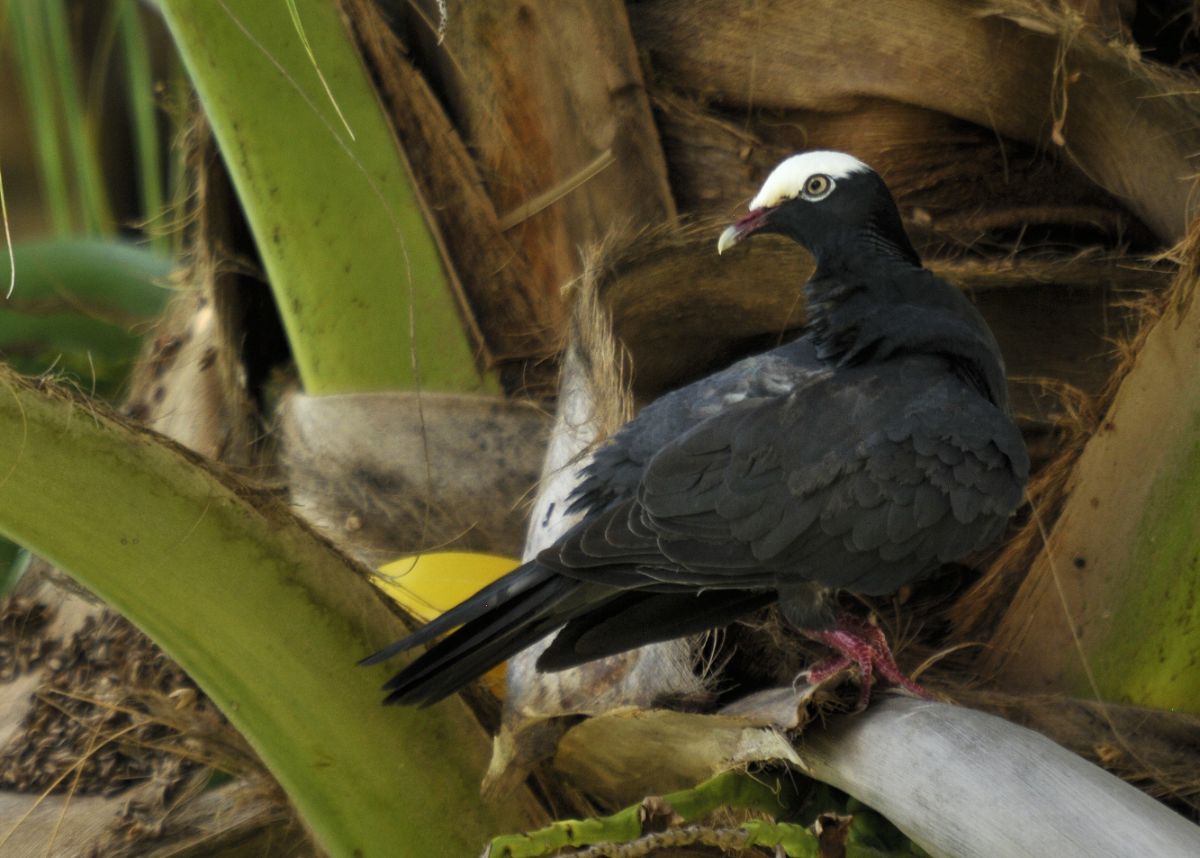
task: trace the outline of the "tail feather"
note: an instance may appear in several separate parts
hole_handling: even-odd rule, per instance
[[[553,610],[554,606],[574,588],[574,583],[564,579],[551,579],[513,601],[496,607],[486,614],[468,623],[446,638],[436,644],[384,685],[384,690],[396,690],[406,684],[419,683],[434,673],[447,668],[456,669],[459,662],[479,651],[497,645],[521,628],[537,623]]]
[[[521,567],[412,634],[362,661],[371,665],[451,631],[384,684],[385,703],[428,706],[462,689],[483,673],[558,630],[554,640],[537,661],[538,670],[555,671],[659,641],[685,636],[724,624],[775,599],[774,590],[712,590],[695,593],[663,592],[650,588],[626,590],[565,576],[534,561]]]
[[[553,631],[572,616],[572,612],[587,601],[578,598],[562,605],[582,587],[579,582],[549,574],[544,580],[503,603],[490,605],[487,610],[432,647],[385,684],[384,689],[389,692],[384,703],[429,705],[461,689],[482,674]]]
[[[775,600],[775,592],[766,590],[746,591],[711,590],[699,593],[677,594],[631,592],[613,600],[607,605],[570,620],[538,659],[537,666],[539,670],[552,672],[649,644],[699,633],[728,623]]]
[[[429,706],[461,690],[489,669],[535,643],[555,630],[558,624],[552,621],[542,621],[532,625],[514,629],[495,640],[489,641],[487,645],[449,663],[442,663],[423,679],[412,682],[402,682],[383,699],[385,704]]]
[[[519,596],[553,576],[550,570],[531,562],[516,569],[479,591],[473,596],[442,614],[413,633],[393,643],[360,661],[359,666],[368,666],[380,663],[483,616],[497,607]]]

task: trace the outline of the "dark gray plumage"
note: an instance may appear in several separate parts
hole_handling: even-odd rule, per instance
[[[1029,463],[1020,434],[1008,417],[1003,364],[988,326],[962,294],[921,267],[883,181],[865,165],[842,153],[812,152],[790,158],[771,174],[747,216],[721,236],[721,251],[755,232],[782,232],[810,249],[818,269],[806,285],[811,328],[804,337],[677,390],[652,403],[596,452],[572,501],[586,517],[553,547],[410,636],[367,659],[377,662],[461,626],[389,681],[387,702],[428,704],[451,694],[494,665],[560,628],[538,662],[540,670],[562,669],[642,645],[704,631],[778,600],[788,621],[809,632],[834,626],[831,595],[838,589],[872,595],[887,594],[996,539],[1022,496]],[[864,649],[839,650],[861,663]]]

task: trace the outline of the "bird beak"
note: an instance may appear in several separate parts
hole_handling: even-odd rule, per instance
[[[771,209],[767,208],[751,209],[751,211],[721,233],[718,242],[718,254],[724,253],[727,249],[744,240],[756,231],[765,226]]]

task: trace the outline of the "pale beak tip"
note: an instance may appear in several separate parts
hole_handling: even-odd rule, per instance
[[[738,243],[740,239],[738,233],[736,226],[731,225],[722,232],[719,238],[717,248],[719,255],[723,254],[726,250]]]

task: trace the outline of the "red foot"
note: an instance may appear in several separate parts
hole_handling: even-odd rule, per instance
[[[887,681],[903,688],[924,699],[933,699],[931,694],[903,673],[896,664],[890,648],[881,630],[850,616],[841,616],[835,629],[827,631],[804,631],[805,636],[835,650],[838,654],[811,667],[807,672],[807,680],[815,685],[853,665],[857,666],[861,676],[861,687],[858,704],[861,709],[868,703],[876,669]]]

